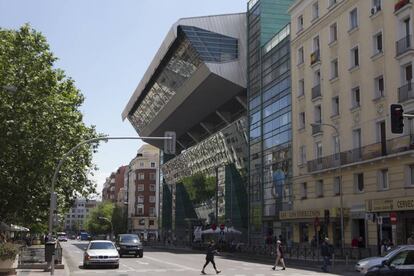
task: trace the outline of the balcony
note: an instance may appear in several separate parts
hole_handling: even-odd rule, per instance
[[[338,167],[341,163],[342,166],[349,165],[353,163],[365,161],[380,157],[403,152],[414,149],[414,143],[412,135],[407,135],[388,140],[387,140],[385,145],[380,142],[369,145],[335,154],[312,160],[307,162],[309,172],[314,172],[322,170],[330,169]]]
[[[312,125],[312,135],[319,134],[317,133],[322,133],[322,125]],[[315,122],[316,124],[318,123],[322,123],[320,122]]]
[[[396,42],[396,55],[397,57],[401,55],[410,50],[413,50],[412,45],[411,38],[412,40],[411,35],[409,35],[401,39]]]
[[[410,82],[405,85],[398,88],[398,102],[401,103],[409,100],[414,99],[413,83]]]
[[[395,2],[394,9],[394,13],[398,12],[401,9],[405,6],[410,3],[410,0],[402,0],[398,1],[396,4]]]
[[[319,84],[313,87],[311,93],[312,91],[311,95],[312,93],[312,100],[314,100],[316,98],[321,96],[321,85]]]
[[[320,53],[319,49],[317,50],[310,54],[312,55],[310,57],[311,61],[311,66],[319,62],[320,62]]]

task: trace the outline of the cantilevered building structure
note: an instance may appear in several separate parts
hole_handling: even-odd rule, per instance
[[[242,231],[242,236],[247,237],[247,183],[246,162],[248,154],[247,140],[246,67],[246,13],[180,19],[172,26],[121,115],[123,119],[127,118],[140,136],[163,136],[165,131],[175,131],[177,136],[176,155],[162,155],[161,160],[161,180],[163,184],[161,199],[161,215],[160,228],[164,237],[170,236],[182,241],[193,241],[192,232],[196,226],[208,227],[214,224],[224,224]],[[156,140],[145,141],[162,149],[164,141]]]

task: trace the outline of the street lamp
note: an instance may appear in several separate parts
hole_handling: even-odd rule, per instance
[[[110,241],[111,240],[113,240],[113,235],[114,231],[113,230],[113,226],[112,221],[107,218],[102,216],[98,216],[97,219],[99,220],[103,220],[110,223],[111,229]]]
[[[342,178],[341,153],[340,140],[339,131],[337,127],[335,125],[326,123],[312,123],[311,125],[312,127],[323,126],[327,126],[332,127],[335,131],[338,138],[338,142],[339,162],[338,166],[340,185],[339,184],[340,202],[340,213],[341,233],[341,247],[343,253],[344,247],[344,242],[345,244],[344,237],[344,218],[343,203],[343,199]]]

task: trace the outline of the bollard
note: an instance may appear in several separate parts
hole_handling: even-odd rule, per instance
[[[347,266],[348,264],[348,254],[346,254],[345,258],[345,262]]]
[[[55,252],[53,252],[51,262],[51,271],[50,275],[54,275],[55,263]]]
[[[332,271],[334,269],[335,259],[335,254],[332,254]]]

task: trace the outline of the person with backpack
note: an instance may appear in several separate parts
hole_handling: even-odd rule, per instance
[[[222,271],[218,270],[217,269],[214,260],[214,255],[218,253],[214,245],[214,241],[210,241],[209,245],[207,249],[206,258],[206,263],[205,263],[201,272],[202,274],[206,274],[205,271],[206,266],[211,262],[216,272],[216,274],[218,274]]]
[[[322,269],[324,272],[328,272],[328,267],[330,264],[331,257],[333,253],[333,246],[329,244],[329,239],[326,237],[324,240],[324,241],[321,246],[321,255],[323,259],[323,264]]]
[[[282,244],[280,240],[277,240],[276,249],[276,256],[275,264],[272,268],[272,270],[275,270],[277,265],[278,265],[279,261],[281,262],[282,266],[282,270],[286,270],[286,266],[285,266],[283,250]]]

